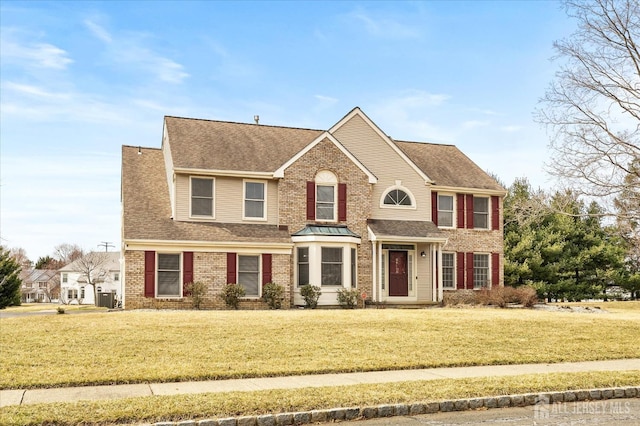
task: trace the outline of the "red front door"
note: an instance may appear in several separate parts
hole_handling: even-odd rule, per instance
[[[408,296],[407,251],[389,251],[389,296]]]

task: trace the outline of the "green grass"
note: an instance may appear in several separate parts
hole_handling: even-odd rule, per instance
[[[43,424],[72,425],[113,424],[185,420],[312,410],[338,407],[369,406],[381,404],[424,402],[452,399],[590,388],[600,387],[630,386],[640,384],[640,371],[623,372],[603,372],[546,374],[491,378],[455,379],[407,382],[389,384],[361,385],[283,390],[187,395],[167,397],[163,396],[134,398],[109,401],[46,404],[7,407],[0,409],[0,425],[39,425]]]
[[[595,360],[638,357],[637,338],[640,334],[640,310],[628,309],[607,314],[592,314],[472,308],[468,309],[377,310],[199,311],[139,311],[74,315],[57,315],[0,319],[0,389],[11,389],[100,384],[157,382],[274,376],[301,374],[423,368],[446,366],[484,365]]]

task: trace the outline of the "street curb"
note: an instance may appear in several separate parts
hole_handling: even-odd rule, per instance
[[[640,398],[640,386],[627,387],[601,388],[595,389],[532,393],[446,400],[436,402],[400,404],[385,404],[376,406],[335,408],[300,412],[270,414],[202,420],[188,420],[173,422],[155,422],[152,426],[290,426],[317,423],[399,416],[430,414],[440,412],[463,411],[484,408],[488,409],[495,408],[531,406],[568,402],[603,400],[621,398]]]

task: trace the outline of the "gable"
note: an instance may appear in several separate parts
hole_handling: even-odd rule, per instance
[[[431,182],[430,178],[405,155],[382,130],[357,107],[356,107],[328,131],[333,135],[361,160],[365,165],[377,175],[381,174],[380,170],[384,170],[390,167],[400,171],[402,175],[417,174],[425,182]]]
[[[355,165],[367,176],[369,183],[373,184],[377,182],[376,176],[369,170],[350,152],[334,137],[330,133],[324,132],[313,141],[301,150],[281,167],[274,172],[274,177],[280,178],[284,177],[284,173],[288,167],[289,167],[322,142],[327,141],[333,144],[337,148]]]

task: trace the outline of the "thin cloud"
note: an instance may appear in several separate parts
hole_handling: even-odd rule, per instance
[[[154,75],[161,81],[176,84],[182,83],[182,81],[191,75],[184,70],[184,66],[155,52],[141,43],[138,36],[131,34],[122,37],[112,34],[103,27],[92,20],[87,19],[83,23],[95,37],[105,43],[107,47],[107,54],[111,60],[118,63],[131,65],[133,68],[137,68]]]
[[[29,67],[44,68],[60,70],[66,69],[69,64],[73,63],[72,59],[68,57],[68,52],[54,45],[47,43],[23,43],[6,38],[11,36],[10,30],[8,35],[2,38],[0,42],[0,49],[2,52],[3,61],[7,60],[14,62],[18,62]]]
[[[511,133],[519,131],[524,127],[517,125],[512,125],[508,126],[504,126],[499,129],[504,132]]]
[[[90,31],[93,35],[105,43],[109,44],[113,41],[112,37],[106,29],[94,22],[88,19],[84,20],[84,24]]]
[[[51,92],[36,86],[17,83],[11,82],[4,82],[2,85],[4,90],[16,92],[20,94],[28,95],[33,97],[49,99],[58,99],[63,100],[68,99],[72,96],[66,93],[57,93]]]
[[[322,95],[315,95],[314,97],[321,102],[326,103],[332,104],[338,102],[338,99],[336,98],[331,97]]]
[[[355,11],[347,15],[350,20],[357,23],[366,30],[368,34],[375,37],[391,39],[410,39],[419,38],[421,35],[421,31],[413,26],[401,23],[395,20],[387,18],[375,18],[361,10]]]

